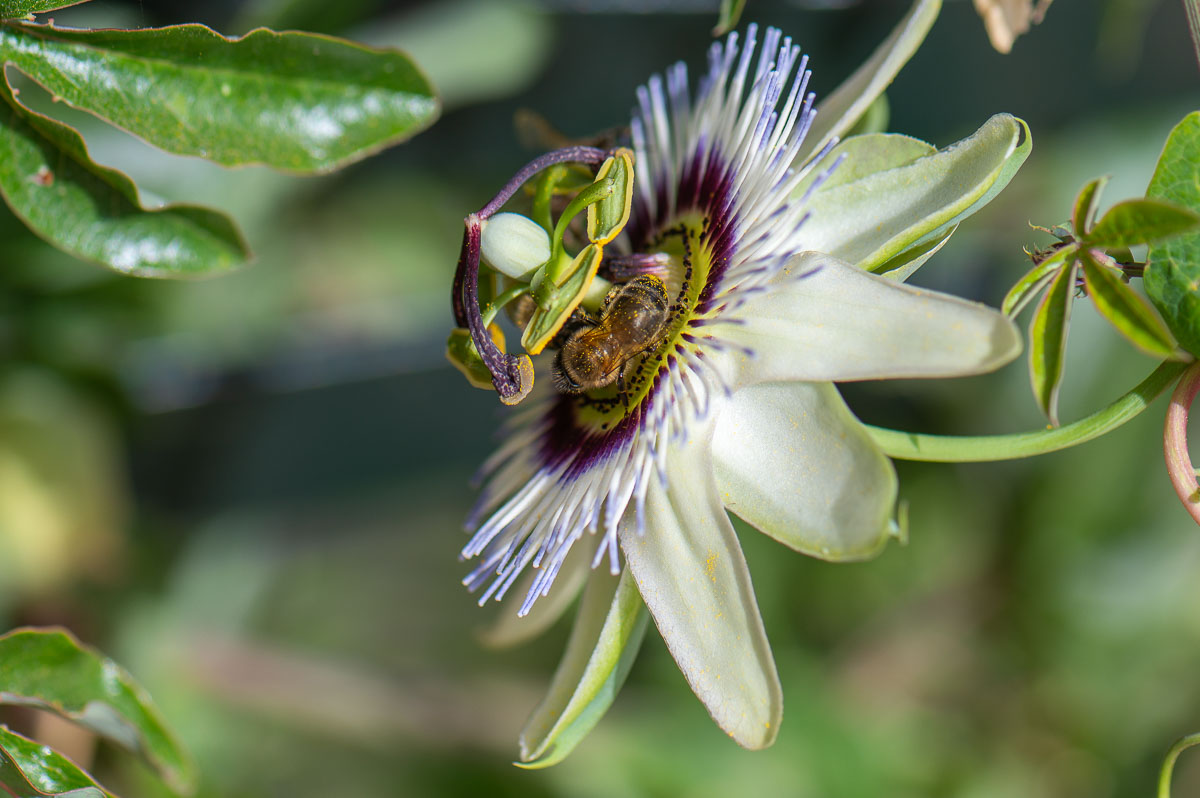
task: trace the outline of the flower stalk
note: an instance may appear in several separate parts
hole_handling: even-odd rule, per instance
[[[979,436],[948,436],[914,433],[866,425],[875,443],[890,457],[897,459],[934,462],[982,462],[1026,458],[1072,447],[1105,435],[1138,415],[1156,399],[1188,365],[1177,361],[1166,361],[1131,390],[1101,410],[1073,423],[1051,429],[1020,433]]]
[[[1190,365],[1180,380],[1172,396],[1165,420],[1163,444],[1168,474],[1174,489],[1182,504],[1196,522],[1200,524],[1200,484],[1188,450],[1187,438],[1189,411],[1200,389],[1200,361]]]

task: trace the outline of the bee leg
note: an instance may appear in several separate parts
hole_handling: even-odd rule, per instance
[[[622,364],[618,374],[617,383],[619,396],[624,410],[628,413],[629,407],[629,397],[625,380],[625,364]]]

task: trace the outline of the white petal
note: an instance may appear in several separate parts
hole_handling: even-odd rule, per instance
[[[795,550],[824,559],[838,561],[866,559],[878,553],[887,541],[897,490],[897,479],[891,462],[877,448],[831,383],[776,383],[740,389],[722,411],[714,437],[713,458],[722,500],[728,509],[758,529]]]
[[[629,568],[659,630],[684,675],[717,724],[739,744],[751,750],[766,747],[774,741],[782,714],[782,694],[774,662],[761,620],[746,564],[733,528],[719,498],[710,455],[711,422],[689,431],[694,436],[688,444],[672,450],[667,460],[667,486],[653,478],[646,499],[645,533],[639,536],[632,512],[622,522],[620,538]]]
[[[767,291],[748,298],[737,314],[743,323],[718,326],[713,335],[747,348],[744,353],[728,348],[711,358],[732,386],[784,381],[847,381],[869,379],[962,376],[990,371],[1012,360],[1021,350],[1022,340],[1012,321],[995,310],[948,295],[904,285],[862,271],[823,253],[807,252],[795,257]]]
[[[990,118],[975,134],[944,149],[895,168],[887,169],[829,187],[823,186],[805,203],[810,215],[803,229],[805,247],[832,255],[872,272],[910,248],[939,237],[945,229],[979,209],[1006,185],[1032,149],[1024,122],[1004,113]]]
[[[796,162],[803,163],[811,153],[819,152],[829,140],[850,130],[875,99],[883,92],[920,45],[940,11],[941,0],[917,0],[910,11],[891,34],[862,66],[817,106],[817,115]]]

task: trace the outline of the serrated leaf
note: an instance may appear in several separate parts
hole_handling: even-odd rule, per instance
[[[13,212],[46,241],[73,255],[100,263],[123,273],[154,277],[197,277],[226,271],[247,262],[250,254],[233,222],[216,211],[196,206],[170,205],[150,211],[138,204],[136,187],[124,174],[92,162],[82,139],[73,128],[25,109],[15,99],[7,82],[0,80],[0,193]]]
[[[1123,336],[1140,349],[1150,355],[1161,358],[1173,358],[1178,352],[1176,344],[1170,332],[1151,306],[1109,268],[1097,262],[1094,256],[1085,249],[1080,254],[1087,291],[1097,309]]]
[[[225,38],[201,24],[137,30],[75,30],[28,24],[12,24],[0,28],[0,58],[25,72],[63,102],[95,114],[169,152],[197,156],[229,166],[259,163],[296,172],[326,172],[410,137],[432,123],[439,105],[427,80],[402,52],[364,47],[333,37],[258,29],[238,38]]]
[[[123,668],[90,647],[83,645],[65,630],[23,628],[0,636],[0,704],[28,706],[51,711],[141,756],[175,791],[190,792],[195,782],[194,765],[165,723],[148,695]]]
[[[1019,280],[1010,290],[1003,301],[1001,310],[1006,315],[1013,317],[1017,316],[1034,296],[1052,280],[1056,271],[1062,267],[1067,255],[1074,257],[1074,249],[1063,249],[1036,265]]]
[[[1109,179],[1108,175],[1089,181],[1077,195],[1074,205],[1072,217],[1072,223],[1076,237],[1083,237],[1090,228],[1097,209],[1101,192]]]
[[[1143,283],[1145,291],[1182,347],[1194,355],[1200,355],[1200,233],[1188,233],[1150,247]],[[1147,191],[1147,198],[1166,200],[1200,213],[1200,111],[1188,115],[1174,128],[1168,138]]]
[[[0,726],[0,787],[12,798],[44,798],[48,796],[67,798],[114,798],[84,771],[58,752]]]
[[[597,569],[590,577],[566,651],[553,679],[547,695],[530,717],[520,735],[520,767],[546,768],[564,759],[602,717],[621,688],[638,651],[648,623],[649,616],[632,577],[626,570],[618,577]]]
[[[0,20],[19,19],[27,18],[34,14],[55,10],[87,2],[87,0],[0,0]]]
[[[1091,246],[1120,248],[1147,243],[1155,243],[1180,234],[1200,228],[1200,214],[1170,202],[1153,199],[1135,199],[1119,203],[1107,211],[1086,238],[1086,243]]]
[[[1030,366],[1031,382],[1038,405],[1054,426],[1058,426],[1057,403],[1064,368],[1066,347],[1074,289],[1076,266],[1072,263],[1057,274],[1037,308],[1030,325]]]
[[[717,25],[712,30],[712,36],[721,36],[734,29],[737,25],[746,4],[747,0],[721,0]]]

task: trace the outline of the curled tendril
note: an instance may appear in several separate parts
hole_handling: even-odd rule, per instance
[[[1171,778],[1175,762],[1183,751],[1190,747],[1200,744],[1200,732],[1183,737],[1176,741],[1166,756],[1160,771],[1158,798],[1170,798],[1171,790]]]
[[[1164,428],[1164,453],[1169,477],[1181,502],[1196,522],[1200,525],[1200,484],[1189,454],[1187,436],[1188,417],[1191,406],[1200,390],[1200,361],[1187,368],[1173,392],[1166,416]]]

